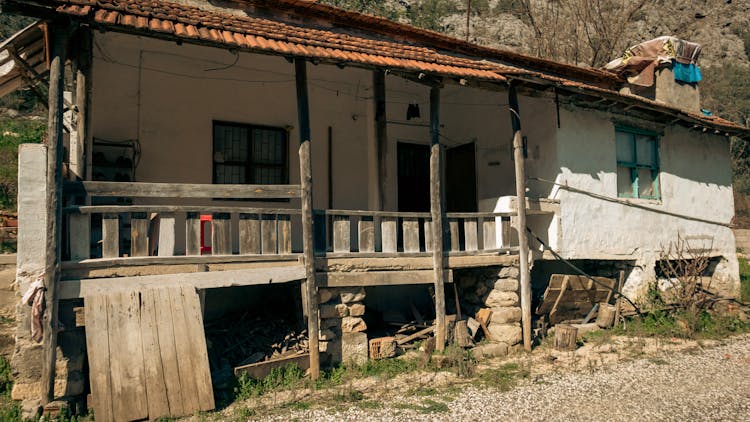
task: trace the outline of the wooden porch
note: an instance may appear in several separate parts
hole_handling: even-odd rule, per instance
[[[145,200],[158,201],[153,205],[96,205],[68,206],[63,209],[66,225],[59,299],[78,298],[115,290],[129,290],[178,284],[191,285],[199,289],[289,282],[305,278],[303,248],[293,246],[293,233],[299,233],[302,225],[300,208],[254,208],[226,203],[207,205],[164,205],[165,201],[183,203],[222,198],[242,200],[255,199],[295,199],[301,196],[300,185],[216,185],[98,182],[69,182],[64,185],[64,196],[83,202],[116,202],[133,204]],[[356,210],[314,210],[316,225],[314,241],[316,284],[322,287],[360,286],[434,283],[431,214]],[[452,282],[452,269],[496,265],[508,261],[519,249],[511,241],[511,219],[516,213],[448,213],[442,242],[446,257],[444,282]]]

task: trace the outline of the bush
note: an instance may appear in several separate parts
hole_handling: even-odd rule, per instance
[[[0,209],[14,211],[16,207],[17,185],[18,145],[25,143],[38,143],[42,141],[46,130],[46,123],[41,120],[20,119],[14,120],[6,119],[0,121]]]

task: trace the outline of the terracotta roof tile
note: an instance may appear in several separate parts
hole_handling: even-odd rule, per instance
[[[236,0],[240,5],[249,3],[262,7],[283,11],[292,16],[307,16],[329,20],[333,26],[323,28],[304,23],[272,20],[255,16],[242,16],[227,14],[190,5],[156,0],[40,0],[59,5],[56,12],[76,17],[90,16],[93,11],[93,21],[105,26],[126,27],[162,33],[185,39],[197,38],[217,44],[240,46],[247,49],[331,60],[459,77],[469,77],[502,82],[510,75],[528,75],[562,86],[574,87],[603,95],[634,100],[616,91],[616,86],[621,80],[611,74],[595,69],[587,69],[472,44],[443,35],[378,18],[346,11],[306,0]],[[748,130],[719,118],[711,118],[680,112],[687,120],[694,120],[729,129]],[[673,108],[638,97],[644,105],[658,106],[666,112],[675,112]],[[345,32],[354,29],[356,34]]]

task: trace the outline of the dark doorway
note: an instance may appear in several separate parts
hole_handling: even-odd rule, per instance
[[[477,191],[476,176],[475,145],[474,141],[466,144],[447,149],[446,154],[446,204],[447,212],[477,212]]]
[[[426,212],[430,211],[429,173],[429,163],[430,149],[429,145],[416,144],[399,142],[397,150],[398,158],[398,210],[402,212]]]

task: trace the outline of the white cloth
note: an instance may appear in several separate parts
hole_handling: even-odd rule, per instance
[[[44,293],[46,289],[44,283],[44,274],[42,274],[37,277],[35,281],[31,283],[29,287],[22,297],[22,303],[23,303],[32,307],[31,318],[31,335],[33,340],[41,343],[43,335],[43,328],[42,323],[44,299]]]

